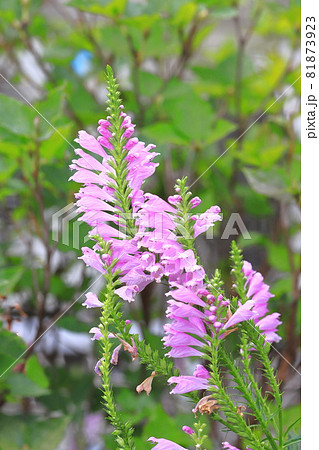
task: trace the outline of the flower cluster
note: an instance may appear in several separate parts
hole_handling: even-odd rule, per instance
[[[70,178],[83,185],[76,195],[77,211],[82,214],[80,219],[92,227],[90,235],[95,242],[93,248],[82,247],[82,258],[85,263],[107,277],[111,274],[114,280],[112,295],[130,303],[149,283],[166,281],[169,286],[166,315],[170,322],[164,326],[164,346],[168,348],[167,356],[173,358],[196,357],[207,360],[206,352],[214,340],[219,343],[242,322],[247,321],[258,328],[268,342],[279,342],[277,328],[280,323],[278,313],[269,314],[268,302],[272,295],[261,274],[253,270],[251,264],[244,260],[241,268],[245,294],[235,306],[209,279],[201,265],[194,246],[194,240],[221,219],[219,206],[212,206],[202,214],[192,214],[192,210],[200,205],[201,201],[198,197],[192,197],[186,186],[186,179],[178,180],[175,193],[165,201],[156,195],[142,191],[142,185],[154,172],[158,164],[152,161],[158,154],[152,151],[155,145],[147,145],[132,136],[135,126],[120,104],[118,95],[111,82],[109,95],[114,104],[108,117],[99,121],[98,139],[82,130],[76,142],[84,149],[76,149],[77,159],[73,160],[70,168],[76,172]],[[211,375],[204,365],[198,363],[192,375],[171,376],[168,380],[168,384],[175,384],[171,394],[182,394],[216,388],[210,382]],[[120,342],[109,356],[111,364],[117,364],[119,351],[123,347],[135,360],[138,356],[138,350],[131,336],[126,334],[126,339],[119,333],[109,333],[104,323],[102,313],[101,325],[90,330],[93,340],[116,339]],[[218,409],[219,405],[211,395],[206,395],[198,403],[193,411],[208,414]],[[88,292],[83,305],[89,308],[104,308],[104,303],[94,293]],[[148,439],[156,444],[155,449],[184,449],[170,440],[153,438]],[[157,375],[154,370],[151,376],[136,388],[150,393],[152,380]],[[98,374],[105,361],[104,355],[97,363],[95,370]],[[224,441],[223,449],[236,449]],[[186,426],[184,432],[191,435],[193,430]]]

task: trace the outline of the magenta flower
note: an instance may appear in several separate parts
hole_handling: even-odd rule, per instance
[[[225,324],[223,328],[226,329],[231,327],[241,322],[252,319],[253,318],[257,315],[257,311],[251,310],[253,309],[255,305],[254,301],[250,300],[251,301],[248,301],[244,304],[239,306],[235,313],[232,316]]]
[[[282,339],[281,338],[276,332],[277,331],[277,327],[282,323],[279,319],[280,315],[279,313],[275,313],[268,315],[263,318],[256,323],[256,324],[265,336],[266,341],[271,343],[274,342],[278,342]]]
[[[194,391],[199,390],[207,389],[209,385],[208,379],[201,378],[194,376],[173,376],[168,379],[168,384],[176,383],[176,385],[170,393],[173,394],[182,394]]]
[[[192,208],[194,208],[198,206],[201,202],[201,199],[197,196],[193,198],[190,201],[190,202],[192,206]]]
[[[281,315],[277,313],[268,314],[268,301],[274,295],[269,292],[269,286],[264,281],[263,277],[260,273],[253,270],[251,264],[244,260],[242,270],[247,279],[246,283],[247,291],[247,295],[254,304],[252,311],[256,313],[253,318],[255,325],[258,326],[268,342],[278,342],[282,339],[277,333],[277,328],[282,322],[278,319]]]
[[[221,448],[224,450],[239,450],[238,448],[232,445],[225,441],[226,442],[222,442],[223,447]]]
[[[174,376],[169,378],[168,381],[169,384],[176,383],[176,385],[170,393],[173,394],[181,394],[198,390],[207,389],[209,385],[209,381],[210,376],[208,371],[201,365],[197,365],[195,370],[192,376]]]
[[[194,371],[193,375],[200,378],[209,379],[210,377],[209,372],[207,370],[203,365],[199,364],[196,367],[195,371]]]
[[[151,437],[147,440],[157,444],[154,448],[153,446],[153,450],[188,450],[183,447],[177,444],[172,441],[166,439],[160,438]]]
[[[222,442],[223,447],[221,448],[224,450],[239,450],[238,448],[232,445],[227,442]],[[247,445],[246,450],[253,450],[251,449],[250,449]]]

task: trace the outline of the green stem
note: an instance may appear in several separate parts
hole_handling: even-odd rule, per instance
[[[227,354],[225,350],[221,347],[221,351],[222,357],[229,371],[233,377],[238,389],[242,394],[247,401],[250,408],[253,412],[256,419],[261,427],[271,446],[273,450],[277,450],[278,448],[276,443],[268,427],[267,421],[263,417],[261,411],[266,409],[270,418],[270,414],[266,403],[260,392],[260,390],[251,372],[249,366],[245,362],[245,357],[244,362],[245,374],[247,375],[251,385],[248,385],[247,380],[243,377],[238,368]],[[255,391],[255,394],[259,401],[263,408],[256,404],[256,400],[253,395],[253,391]],[[247,350],[247,341],[246,343],[246,352]]]
[[[220,340],[216,338],[211,341],[210,353],[209,357],[210,361],[211,381],[217,388],[211,387],[212,394],[217,401],[226,417],[226,426],[233,431],[248,441],[253,446],[255,450],[264,450],[265,448],[257,437],[253,432],[244,419],[238,412],[238,408],[232,401],[229,395],[226,391],[221,380],[220,376],[218,358]]]
[[[117,410],[111,385],[111,372],[109,364],[112,346],[109,337],[110,311],[112,310],[114,302],[113,300],[114,284],[113,275],[110,270],[105,276],[107,282],[105,296],[102,309],[101,324],[102,325],[101,330],[103,337],[100,341],[102,352],[102,357],[100,369],[102,377],[102,388],[103,392],[102,396],[107,414],[110,422],[115,428],[113,433],[116,437],[119,448],[124,450],[131,449],[131,450],[135,449],[133,438],[133,434],[134,430],[127,421],[124,424]]]

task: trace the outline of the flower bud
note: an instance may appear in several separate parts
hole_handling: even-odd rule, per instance
[[[194,434],[195,431],[190,427],[188,426],[183,426],[182,429],[186,434],[190,435]]]

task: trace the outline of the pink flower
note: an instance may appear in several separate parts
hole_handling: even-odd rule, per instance
[[[171,205],[175,206],[180,203],[181,203],[182,199],[183,198],[179,195],[173,195],[175,196],[170,196],[168,197],[168,201]]]
[[[81,304],[84,306],[86,306],[86,308],[91,308],[102,307],[103,305],[103,303],[99,301],[96,295],[91,292],[90,292],[86,294],[86,299],[84,303]]]
[[[101,273],[105,273],[106,272],[103,266],[103,263],[100,257],[100,255],[91,249],[87,247],[82,247],[82,250],[83,256],[78,259],[83,259],[83,260],[87,266],[89,266],[93,268]]]
[[[160,438],[158,439],[154,437],[151,437],[147,440],[154,443],[158,443],[157,444],[154,448],[153,446],[153,450],[188,450],[183,447],[177,444],[172,441],[166,439]]]
[[[198,206],[201,202],[201,199],[198,197],[194,197],[194,198],[190,200],[190,202],[192,206],[192,208],[194,208]]]
[[[233,446],[227,442],[222,442],[223,447],[222,448],[226,450],[240,450],[237,447]]]
[[[239,323],[244,321],[249,320],[256,316],[257,314],[256,312],[252,310],[253,309],[255,304],[254,301],[250,300],[245,303],[245,304],[241,305],[231,317],[225,324],[223,328],[226,329],[231,327]]]
[[[170,393],[173,394],[182,394],[198,390],[208,389],[209,383],[207,379],[202,378],[195,376],[173,376],[168,379],[168,384],[176,383],[176,385]]]
[[[192,219],[195,220],[194,227],[194,237],[196,237],[204,232],[205,232],[212,226],[213,226],[216,221],[221,221],[222,219],[219,213],[221,212],[220,208],[217,206],[212,206],[212,207],[208,209],[205,213],[198,215],[192,216]]]
[[[209,379],[210,377],[209,373],[206,368],[202,365],[198,364],[193,374],[196,377],[204,378],[205,379]]]
[[[253,318],[255,325],[259,326],[261,331],[265,336],[267,342],[278,342],[282,339],[277,333],[277,327],[282,323],[279,319],[280,315],[278,313],[268,314],[268,301],[274,295],[269,292],[269,286],[264,282],[264,278],[260,273],[253,270],[251,264],[244,260],[242,270],[247,280],[246,283],[246,288],[248,286],[247,295],[254,304],[252,310],[255,314]]]
[[[113,351],[110,362],[112,363],[110,364],[117,365],[118,363],[119,352],[122,346],[122,344],[119,344]]]
[[[256,323],[256,324],[265,336],[266,341],[271,343],[274,342],[278,342],[282,339],[281,338],[276,332],[277,331],[277,327],[282,323],[279,319],[280,315],[279,313],[275,313],[268,315],[263,318]]]
[[[97,327],[94,327],[90,329],[89,333],[94,333],[92,338],[90,339],[93,340],[98,340],[103,336],[101,332],[101,329]]]
[[[124,286],[115,290],[114,289],[114,293],[124,300],[130,302],[134,301],[134,296],[138,291],[138,286],[136,285],[132,285],[134,286]]]
[[[194,304],[200,306],[205,307],[206,303],[202,300],[194,293],[185,287],[178,284],[172,283],[177,289],[168,292],[166,295],[172,297],[176,300],[181,301],[185,303]]]
[[[94,370],[97,375],[101,376],[101,373],[100,368],[102,364],[102,363],[104,360],[104,358],[100,358],[102,359],[98,360],[95,366]]]

